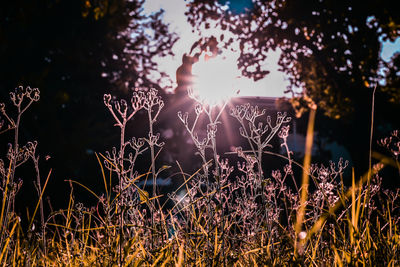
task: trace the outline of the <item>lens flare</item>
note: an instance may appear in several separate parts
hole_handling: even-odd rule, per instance
[[[193,87],[193,93],[196,98],[202,102],[209,105],[219,105],[233,96],[238,89],[237,86],[239,79],[239,73],[234,59],[230,59],[226,57],[215,57],[206,59],[207,55],[204,57],[200,58],[198,62],[193,65],[192,73],[194,78]]]

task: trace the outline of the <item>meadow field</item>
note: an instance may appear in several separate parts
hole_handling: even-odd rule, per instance
[[[247,104],[234,107],[227,111],[241,126],[231,131],[240,137],[246,146],[234,148],[230,151],[219,151],[218,139],[222,110],[227,109],[226,102],[218,106],[205,103],[189,92],[196,105],[190,110],[178,112],[176,119],[192,141],[191,148],[196,150],[192,169],[185,169],[177,162],[179,182],[171,192],[163,192],[158,185],[159,179],[170,167],[158,160],[165,144],[156,127],[164,108],[164,101],[155,89],[133,92],[129,100],[118,99],[108,94],[104,95],[104,104],[114,122],[120,133],[120,143],[109,145],[110,151],[95,151],[99,170],[98,183],[102,185],[102,191],[94,190],[78,180],[66,180],[64,192],[69,199],[65,208],[49,212],[45,198],[48,181],[54,178],[51,169],[45,173],[39,166],[46,156],[37,154],[38,142],[33,140],[21,144],[19,136],[23,129],[24,115],[32,105],[40,105],[40,93],[38,89],[20,87],[10,93],[10,100],[1,98],[0,111],[2,136],[12,136],[11,140],[1,139],[1,146],[10,145],[0,161],[1,193],[0,232],[0,265],[5,266],[295,266],[400,266],[400,188],[383,188],[382,181],[386,179],[400,179],[400,133],[396,131],[383,140],[374,140],[372,133],[370,142],[377,142],[387,150],[387,157],[370,150],[368,171],[362,175],[355,175],[357,166],[352,166],[344,159],[324,165],[311,160],[316,105],[310,105],[304,155],[300,162],[296,160],[287,142],[291,131],[289,123],[292,119],[284,111],[269,115],[261,108]],[[35,208],[22,215],[16,209],[16,197],[23,186],[23,179],[34,179],[37,198],[26,201],[35,202]],[[140,110],[146,114],[147,122],[137,126],[146,129],[147,136],[130,136],[125,128]],[[96,205],[90,205],[76,201],[75,191],[78,187],[96,200]],[[32,175],[18,179],[19,167],[33,161]],[[271,169],[265,154],[285,161],[279,169]],[[146,155],[148,159],[145,172],[138,172],[138,159]],[[398,175],[393,177],[382,176],[381,171],[386,168],[398,169]],[[273,152],[270,145],[273,140],[278,140],[283,154]],[[371,134],[375,127],[371,121]]]

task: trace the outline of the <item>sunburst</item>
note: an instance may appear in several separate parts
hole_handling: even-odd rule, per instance
[[[238,83],[240,79],[239,73],[234,58],[229,58],[225,56],[209,57],[205,56],[200,58],[198,62],[193,65],[193,94],[199,101],[212,106],[221,104],[228,100],[235,95],[238,90]]]

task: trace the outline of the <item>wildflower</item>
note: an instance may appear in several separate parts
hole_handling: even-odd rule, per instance
[[[280,132],[279,130],[278,136],[283,139],[285,139],[289,136],[289,132],[290,126],[288,125],[284,126],[282,126]]]

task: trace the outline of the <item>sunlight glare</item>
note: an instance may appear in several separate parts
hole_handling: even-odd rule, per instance
[[[194,96],[201,101],[209,105],[218,105],[228,100],[235,95],[239,88],[237,88],[240,77],[236,64],[235,58],[231,58],[219,56],[207,60],[203,57],[201,57],[198,62],[193,65],[193,70],[192,70],[194,78],[193,91]]]

